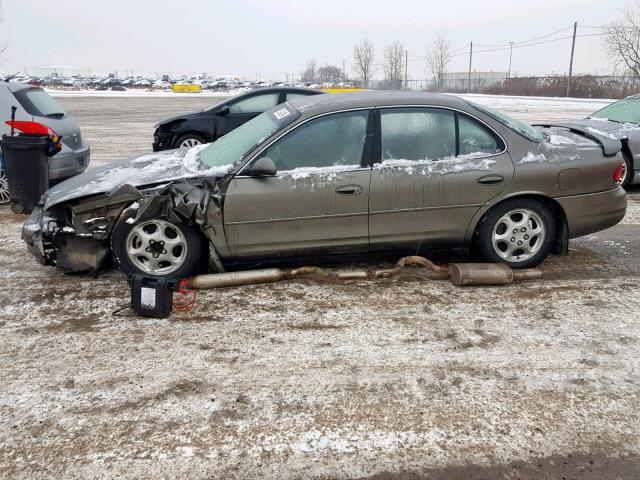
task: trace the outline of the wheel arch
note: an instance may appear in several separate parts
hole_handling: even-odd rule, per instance
[[[626,173],[629,177],[630,175],[629,184],[630,185],[634,183],[635,177],[636,164],[633,153],[629,145],[629,139],[625,138],[621,140],[622,147],[621,151],[623,156],[629,161],[631,167],[631,171]]]
[[[465,242],[471,249],[475,248],[475,244],[479,228],[489,212],[508,201],[520,199],[526,199],[538,201],[550,209],[554,218],[556,225],[556,238],[553,246],[552,253],[562,255],[568,254],[569,233],[566,213],[560,203],[554,199],[539,192],[529,192],[527,193],[519,193],[506,197],[495,203],[487,204],[480,208],[472,220],[468,229]]]

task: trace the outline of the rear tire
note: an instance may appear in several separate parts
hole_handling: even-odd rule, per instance
[[[206,143],[205,139],[201,136],[196,134],[189,133],[182,136],[178,138],[178,140],[174,143],[175,148],[184,149],[188,149],[198,145]]]
[[[198,273],[202,264],[206,244],[202,235],[198,229],[184,223],[175,223],[162,219],[154,219],[132,223],[127,222],[136,216],[134,211],[125,211],[115,225],[111,237],[111,250],[117,268],[126,274],[137,274],[157,278],[176,278],[181,279],[190,277]]]
[[[551,253],[556,237],[556,224],[552,213],[543,203],[533,199],[523,198],[509,200],[491,209],[482,220],[478,229],[476,239],[478,248],[485,260],[492,262],[503,263],[514,269],[536,267]]]

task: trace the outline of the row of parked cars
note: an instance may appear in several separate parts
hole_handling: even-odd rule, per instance
[[[637,97],[627,98],[583,120],[531,126],[469,101],[446,95],[405,92],[367,92],[332,95],[288,87],[252,91],[204,111],[161,121],[154,135],[153,154],[100,167],[74,177],[49,189],[23,227],[23,237],[38,260],[71,271],[95,270],[111,255],[122,272],[161,277],[188,277],[207,267],[217,269],[249,263],[382,252],[391,253],[458,249],[469,250],[487,260],[522,268],[537,265],[550,253],[567,253],[569,239],[602,230],[618,223],[626,212],[625,186],[640,179],[640,135]]]

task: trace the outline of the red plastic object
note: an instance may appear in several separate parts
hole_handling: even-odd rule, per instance
[[[41,134],[48,135],[52,137],[57,137],[57,134],[51,129],[45,125],[38,122],[13,120],[4,121],[6,124],[24,133],[31,134]]]

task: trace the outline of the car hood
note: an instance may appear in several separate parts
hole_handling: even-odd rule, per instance
[[[227,165],[202,170],[198,153],[209,145],[205,144],[197,146],[188,150],[172,150],[154,153],[127,160],[113,162],[90,170],[84,173],[71,178],[49,189],[43,196],[42,202],[45,210],[57,204],[94,195],[113,192],[125,185],[130,185],[134,187],[142,187],[155,185],[186,178],[209,177],[216,177],[221,178],[227,175],[233,166]]]
[[[180,120],[184,120],[201,116],[204,112],[204,110],[200,110],[198,111],[187,112],[181,114],[166,118],[158,122],[155,126],[156,128],[162,125],[166,125],[166,124]]]

